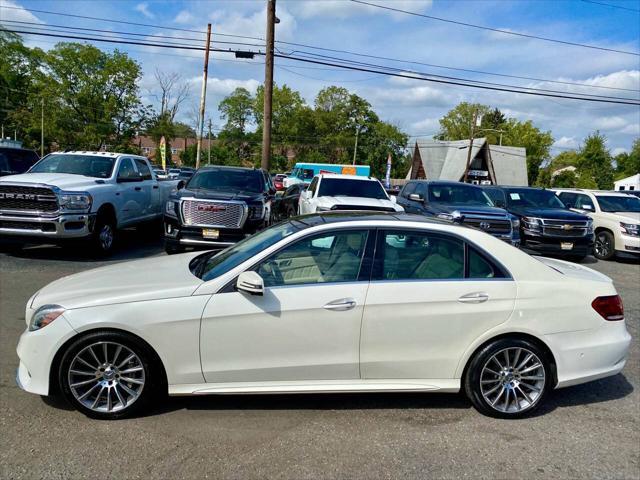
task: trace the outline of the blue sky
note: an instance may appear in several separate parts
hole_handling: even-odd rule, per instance
[[[640,90],[640,57],[528,39],[375,9],[344,0],[278,0],[276,39],[444,66],[592,85]],[[310,104],[321,87],[338,84],[366,98],[384,120],[394,123],[411,135],[429,136],[438,131],[438,119],[461,101],[479,102],[499,107],[503,112],[522,121],[531,120],[540,128],[553,131],[557,150],[578,147],[586,135],[597,128],[609,138],[609,147],[614,153],[629,149],[634,138],[640,137],[640,109],[636,106],[612,105],[502,93],[328,68],[276,59],[275,81],[300,91]],[[371,0],[379,4],[485,26],[628,51],[640,52],[640,12],[640,0],[601,0],[632,10],[619,9],[578,0],[489,1]],[[0,0],[0,5],[61,12],[205,31],[207,22],[213,23],[214,40],[230,40],[216,33],[265,37],[265,0],[205,1],[63,1]],[[147,102],[154,103],[153,91],[157,91],[153,74],[156,68],[178,73],[192,85],[190,96],[178,116],[190,124],[199,99],[202,59],[200,52],[167,51],[153,47],[120,47],[141,63],[145,74],[139,85]],[[264,78],[262,59],[236,61],[232,54],[215,53],[212,57],[206,109],[216,128],[222,127],[217,108],[219,101],[239,85],[254,91]],[[201,36],[197,34],[60,17],[12,9],[0,9],[0,20],[18,20],[169,36]],[[638,97],[639,93],[576,87],[537,81],[504,78],[430,67],[363,59],[375,63],[385,63],[401,68],[499,83],[607,95]],[[50,48],[56,40],[27,37],[30,44]],[[284,53],[297,47],[278,45]],[[111,51],[115,46],[102,43],[99,47]]]

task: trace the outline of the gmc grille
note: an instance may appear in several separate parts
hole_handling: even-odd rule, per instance
[[[57,211],[59,207],[56,195],[50,188],[42,187],[21,186],[9,185],[0,185],[0,210],[14,211],[51,212]]]
[[[245,204],[240,202],[224,202],[189,200],[183,200],[181,206],[181,212],[183,220],[185,226],[198,226],[237,229],[242,227],[246,218],[247,209]]]
[[[588,221],[562,220],[552,220],[542,219],[543,227],[543,236],[562,237],[582,237],[587,235],[588,227]]]

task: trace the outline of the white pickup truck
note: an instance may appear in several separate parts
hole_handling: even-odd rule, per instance
[[[11,239],[23,243],[58,243],[75,239],[88,240],[93,253],[107,255],[113,250],[115,236],[118,229],[161,220],[166,200],[169,194],[178,184],[174,181],[158,181],[147,159],[137,155],[103,152],[74,151],[48,154],[24,174],[0,177],[0,239]]]

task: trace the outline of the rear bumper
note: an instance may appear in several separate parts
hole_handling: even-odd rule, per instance
[[[543,338],[554,354],[556,362],[558,382],[555,388],[560,388],[580,384],[618,374],[625,366],[632,337],[628,332],[624,321],[610,322],[601,328],[575,332],[567,332],[547,335]]]
[[[81,238],[91,235],[95,219],[95,214],[63,214],[53,217],[9,216],[4,214],[0,214],[0,237],[25,237],[32,241],[54,241],[58,239]]]

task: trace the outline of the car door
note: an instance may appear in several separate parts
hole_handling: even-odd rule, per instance
[[[160,194],[158,182],[154,178],[146,161],[137,157],[134,161],[142,180],[139,185],[140,190],[136,190],[140,194],[138,198],[141,206],[141,216],[145,219],[151,218],[160,214]]]
[[[361,374],[363,379],[422,379],[453,378],[461,356],[474,340],[488,330],[506,321],[513,311],[516,293],[515,283],[506,271],[494,262],[489,255],[455,236],[423,230],[380,230],[378,234],[375,260],[363,318],[361,345]]]
[[[360,329],[369,276],[370,263],[362,262],[366,251],[371,251],[373,244],[367,245],[369,231],[343,229],[317,234],[295,241],[252,268],[263,278],[265,286],[264,296],[251,295],[229,288],[212,296],[203,313],[200,348],[203,373],[208,383],[342,380],[359,379],[359,349]]]
[[[319,177],[314,177],[309,187],[306,191],[302,193],[299,203],[299,212],[301,215],[315,212],[315,197],[319,181]]]
[[[140,186],[141,180],[140,175],[134,165],[133,159],[129,158],[122,158],[118,169],[117,178],[117,190],[116,195],[120,197],[120,206],[121,204],[119,219],[122,224],[132,223],[141,216],[140,194],[141,190]]]

